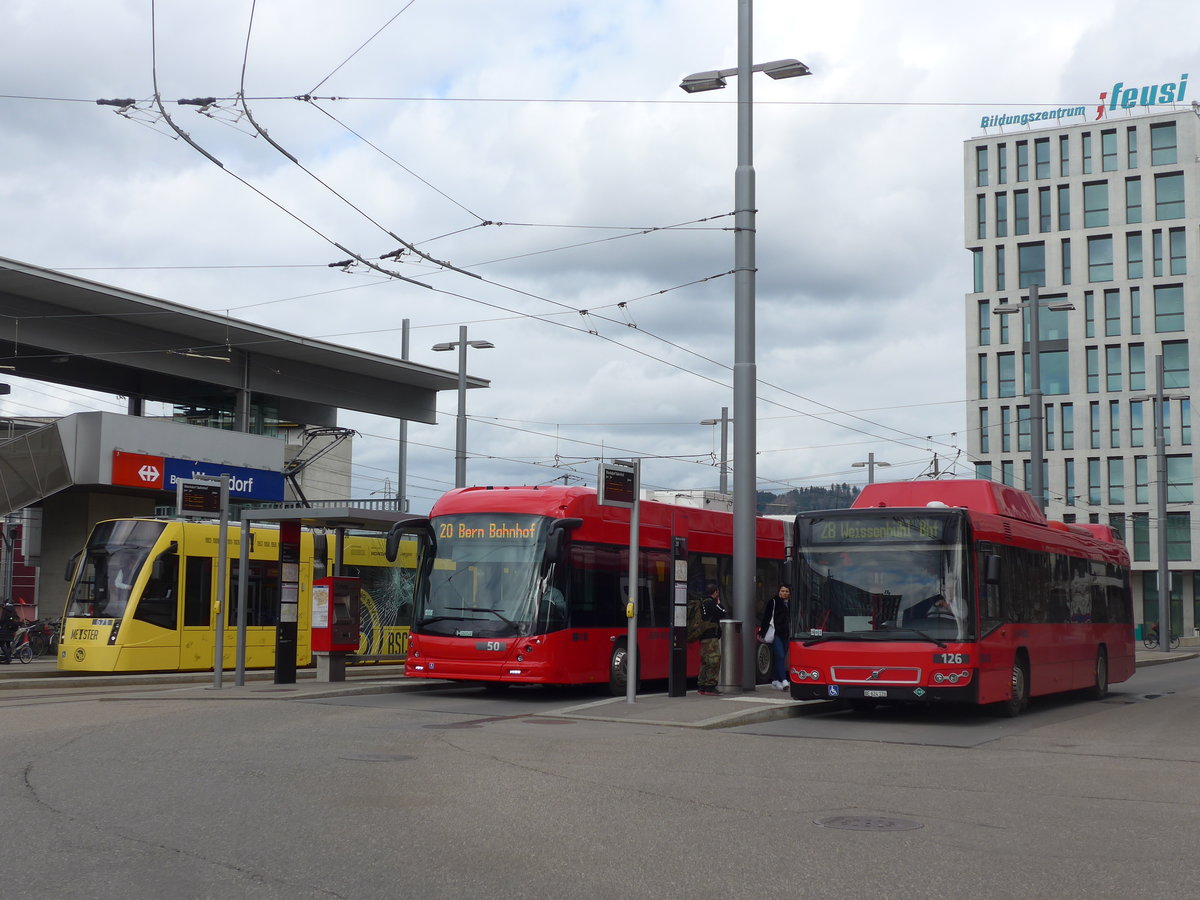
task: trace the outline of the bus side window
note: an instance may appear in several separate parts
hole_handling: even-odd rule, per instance
[[[152,571],[142,595],[138,601],[133,617],[138,620],[167,629],[176,630],[178,622],[178,556],[174,546],[157,557],[153,564]]]
[[[194,557],[186,557],[185,570],[184,601],[184,626],[211,627],[212,583],[213,559],[206,557]]]

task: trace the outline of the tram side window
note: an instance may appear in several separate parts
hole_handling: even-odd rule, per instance
[[[250,560],[247,584],[247,608],[246,623],[248,627],[275,626],[280,594],[280,579],[279,562],[275,560]],[[240,560],[231,560],[228,584],[227,626],[235,626],[238,621],[238,589],[240,566]]]
[[[175,630],[178,624],[178,554],[173,548],[155,558],[150,576],[141,597],[138,601],[133,618],[166,629]]]
[[[205,557],[187,557],[185,565],[184,608],[184,627],[192,626],[209,627],[211,623],[212,593],[212,579],[213,559]]]
[[[568,591],[570,627],[578,628],[595,627],[619,627],[625,624],[625,600],[621,586],[623,577],[627,577],[627,552],[614,547],[572,541],[570,555],[570,587]]]

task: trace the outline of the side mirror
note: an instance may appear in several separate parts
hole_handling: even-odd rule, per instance
[[[426,547],[427,555],[431,557],[437,548],[431,523],[427,516],[408,516],[392,525],[386,536],[385,555],[388,562],[395,562],[398,555],[400,543],[405,535],[414,535]]]
[[[985,571],[985,579],[987,584],[992,585],[999,585],[1001,580],[1001,560],[999,554],[991,554],[987,557]]]
[[[67,562],[64,573],[64,580],[70,582],[77,567],[79,559],[84,550],[79,550]]]
[[[549,527],[547,535],[543,564],[543,570],[550,565],[561,561],[564,555],[568,536],[567,532],[583,525],[583,518],[564,518],[553,521]]]

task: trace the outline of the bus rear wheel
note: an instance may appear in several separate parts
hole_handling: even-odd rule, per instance
[[[1090,691],[1090,698],[1098,701],[1103,700],[1109,695],[1109,681],[1107,655],[1104,647],[1098,647],[1094,670],[1095,674],[1095,683]]]
[[[756,684],[765,684],[771,681],[773,666],[771,645],[756,641],[755,664]]]

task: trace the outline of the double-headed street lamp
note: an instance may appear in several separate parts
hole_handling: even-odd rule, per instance
[[[761,71],[776,79],[809,75],[809,67],[795,59],[784,60],[752,65],[752,0],[738,0],[738,67],[702,72],[685,77],[679,87],[690,93],[724,88],[726,77],[738,75],[737,120],[737,167],[735,171],[734,346],[734,440],[733,455],[738,464],[734,472],[733,587],[734,616],[743,622],[743,643],[741,685],[744,690],[754,690],[754,587],[756,571],[756,514],[757,502],[756,463],[755,262],[755,191],[753,163],[752,92],[752,72]]]
[[[866,467],[868,471],[868,484],[873,484],[875,480],[875,469],[879,467],[891,467],[890,462],[877,461],[873,452],[869,452],[867,461],[854,462],[851,465],[856,468]]]
[[[720,481],[719,486],[720,493],[724,494],[728,493],[728,458],[727,449],[728,427],[732,420],[728,415],[728,407],[722,407],[720,419],[709,419],[701,420],[699,424],[708,426],[721,425]]]
[[[458,367],[458,407],[456,429],[455,486],[459,488],[466,486],[466,378],[467,348],[484,349],[494,348],[494,344],[485,340],[467,341],[467,326],[459,326],[459,341],[437,343],[431,349],[435,351],[449,351],[457,348],[459,352]]]
[[[1040,333],[1039,310],[1043,305],[1051,311],[1068,311],[1076,308],[1066,301],[1041,301],[1038,295],[1038,285],[1030,285],[1028,299],[1014,304],[1001,304],[992,311],[1001,315],[1015,313],[1028,308],[1029,314],[1029,389],[1027,393],[1030,406],[1030,474],[1026,487],[1043,513],[1046,509],[1046,494],[1043,482],[1043,465],[1044,405],[1040,374]]]

